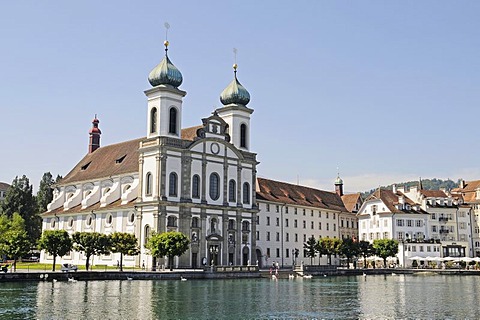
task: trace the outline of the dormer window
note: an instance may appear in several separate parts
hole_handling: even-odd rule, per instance
[[[91,163],[91,161],[87,163],[81,167],[82,172],[83,171],[87,169]]]
[[[123,163],[121,162],[125,159],[126,155],[126,154],[115,160],[115,163],[118,164]]]

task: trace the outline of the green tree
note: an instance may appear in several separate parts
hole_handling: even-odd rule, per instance
[[[134,234],[128,233],[116,232],[110,235],[111,248],[111,252],[116,253],[120,253],[120,271],[123,271],[123,255],[129,255],[131,256],[138,255],[140,252],[137,239]]]
[[[36,196],[37,210],[38,213],[42,213],[46,211],[47,209],[47,205],[52,201],[53,197],[53,191],[52,187],[54,183],[54,181],[51,172],[47,172],[43,174],[43,175],[39,185],[39,189]]]
[[[357,242],[353,241],[353,239],[351,238],[346,238],[342,240],[338,250],[339,254],[343,256],[347,259],[347,268],[349,268],[350,263],[353,257],[357,256],[359,252],[359,246]]]
[[[176,256],[180,256],[187,251],[189,247],[190,241],[186,235],[180,232],[172,231],[159,234],[155,233],[151,235],[145,247],[149,250],[152,256],[157,257],[162,257],[167,256],[170,270],[173,270],[173,258]]]
[[[363,257],[364,261],[364,263],[363,265],[365,269],[367,267],[367,263],[366,259],[369,257],[374,255],[375,253],[375,251],[372,244],[370,242],[361,240],[358,244],[359,250],[359,254]]]
[[[34,242],[40,237],[41,231],[41,218],[37,213],[37,209],[35,199],[33,195],[33,186],[29,184],[29,180],[25,175],[20,178],[16,177],[7,191],[6,197],[5,198],[1,205],[2,212],[11,218],[16,211],[25,220],[25,229],[32,242]]]
[[[317,246],[317,241],[313,235],[307,240],[307,242],[303,244],[303,247],[306,253],[306,256],[311,258],[311,263],[309,264],[313,264],[313,260],[315,257],[317,253],[318,245]]]
[[[72,250],[72,240],[67,231],[63,230],[45,230],[42,234],[38,244],[39,249],[44,250],[49,254],[53,256],[53,262],[52,271],[55,271],[56,261],[56,257],[65,255]]]
[[[379,240],[374,240],[373,245],[374,251],[375,249],[375,254],[383,259],[384,263],[384,267],[386,267],[386,261],[388,257],[395,257],[398,252],[398,243],[396,240],[388,239],[377,239]]]
[[[9,219],[5,216],[2,217],[0,223],[3,225],[0,229],[4,232],[0,234],[0,253],[1,253],[13,259],[13,270],[16,270],[16,263],[19,258],[28,253],[31,249],[31,243],[29,239],[28,235],[25,229],[25,222],[23,218],[18,213],[14,213],[11,219]]]
[[[327,255],[328,261],[328,265],[331,265],[331,257],[332,255],[336,255],[338,253],[338,249],[341,241],[337,238],[332,238],[324,237],[326,238],[321,238],[318,242],[318,251],[320,255],[324,254]]]
[[[110,247],[110,237],[104,234],[96,232],[76,232],[72,235],[73,243],[73,247],[75,251],[81,252],[85,255],[86,259],[86,269],[88,272],[90,265],[90,257],[94,255],[107,254],[111,252]]]

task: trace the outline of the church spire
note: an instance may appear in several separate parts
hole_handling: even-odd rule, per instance
[[[92,153],[97,149],[100,147],[100,139],[101,131],[98,126],[99,122],[98,118],[97,120],[97,116],[95,113],[95,117],[92,121],[92,127],[89,132],[90,137],[89,140],[89,146],[88,153]]]
[[[343,180],[340,178],[339,173],[337,173],[337,177],[335,181],[335,191],[339,196],[343,196],[344,195],[343,190]]]

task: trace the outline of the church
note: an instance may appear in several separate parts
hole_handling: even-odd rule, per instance
[[[226,265],[269,264],[270,249],[260,247],[258,242],[264,232],[256,229],[261,226],[259,215],[260,206],[256,199],[258,184],[256,175],[257,155],[250,150],[250,119],[254,110],[248,107],[250,95],[237,79],[237,64],[233,66],[234,72],[232,81],[220,94],[221,107],[202,120],[202,125],[188,128],[182,128],[182,100],[187,93],[179,88],[183,80],[182,74],[169,59],[168,52],[169,42],[165,41],[165,57],[150,73],[148,79],[152,87],[144,92],[147,98],[146,109],[147,116],[146,137],[105,146],[100,146],[101,131],[97,117],[92,120],[88,152],[54,189],[54,197],[43,216],[42,230],[65,229],[71,234],[75,232],[97,232],[110,234],[116,231],[134,233],[138,239],[141,252],[138,256],[123,257],[125,266],[144,266],[148,269],[168,262],[151,256],[144,246],[152,232],[178,231],[187,235],[191,241],[189,250],[180,257],[175,257],[174,266],[178,268],[197,268],[207,265]],[[331,203],[331,218],[340,219],[340,214],[347,213],[339,194],[329,192],[312,194],[315,203],[322,203],[322,211]],[[274,204],[278,197],[269,191],[274,184],[280,190],[288,190],[284,186],[269,180],[262,180],[264,187],[261,200]],[[298,204],[313,206],[304,190],[299,193],[295,186],[290,186],[290,194],[282,193],[294,206],[296,202],[292,194],[297,192]],[[94,256],[93,265],[115,265],[119,258],[117,254]],[[85,264],[85,258],[81,253],[73,251],[61,258],[62,263]],[[41,262],[52,262],[53,257],[42,251]],[[352,232],[352,237],[356,232],[356,222],[352,221]]]

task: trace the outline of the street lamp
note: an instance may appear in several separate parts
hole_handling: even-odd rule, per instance
[[[216,262],[218,265],[217,259],[218,251],[219,253],[218,246],[211,246],[210,249],[211,256],[212,258],[211,263],[212,267]]]

